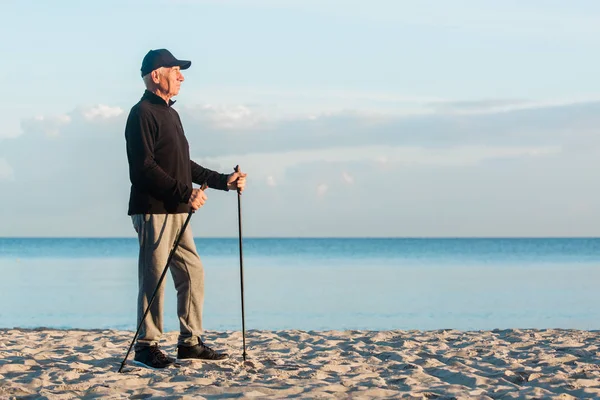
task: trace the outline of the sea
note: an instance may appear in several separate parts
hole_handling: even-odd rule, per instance
[[[243,238],[241,259],[237,238],[195,238],[196,244],[205,269],[205,298],[203,318],[205,330],[236,331],[242,330],[242,274],[244,289],[244,320],[246,330],[432,330],[443,329],[474,330],[552,328],[596,330],[600,328],[600,238]],[[0,328],[118,329],[136,331],[137,269],[138,244],[136,238],[0,238]],[[165,278],[164,313],[166,331],[179,330],[176,311],[176,294],[170,273]]]

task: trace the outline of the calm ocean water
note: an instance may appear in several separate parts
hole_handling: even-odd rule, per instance
[[[245,308],[247,329],[303,329],[307,330],[346,329],[427,329],[450,328],[465,330],[504,328],[559,328],[600,329],[600,239],[244,239]],[[0,239],[0,327],[114,328],[134,330],[137,289],[137,243],[135,239]],[[196,243],[206,270],[205,328],[211,330],[241,330],[238,239],[197,239]],[[178,330],[174,287],[171,276],[166,276],[165,329]]]

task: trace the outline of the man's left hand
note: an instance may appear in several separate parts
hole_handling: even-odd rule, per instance
[[[243,191],[245,187],[246,179],[247,174],[240,171],[236,172],[235,172],[229,175],[227,182],[227,186],[229,190],[238,190],[241,192]]]

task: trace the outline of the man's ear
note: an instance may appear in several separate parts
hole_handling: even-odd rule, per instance
[[[151,72],[152,81],[156,84],[160,83],[159,82],[159,70],[157,69]]]

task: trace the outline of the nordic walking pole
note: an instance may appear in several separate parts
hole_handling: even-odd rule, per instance
[[[239,188],[237,189],[238,207],[238,220],[239,242],[240,268],[241,297],[242,324],[243,342],[243,360],[246,361],[246,356],[245,329],[244,304],[244,286],[243,263],[242,238],[242,231],[241,208],[241,193]],[[239,164],[234,169],[235,172],[239,172]]]
[[[185,221],[179,234],[169,255],[164,269],[144,314],[138,325],[138,327],[133,339],[125,356],[118,371],[120,374],[129,355],[141,328],[141,326],[147,315],[155,298],[159,288],[166,274],[172,259],[182,237],[194,211],[190,210],[186,220]],[[201,190],[205,190],[208,186],[206,182],[201,186]]]

